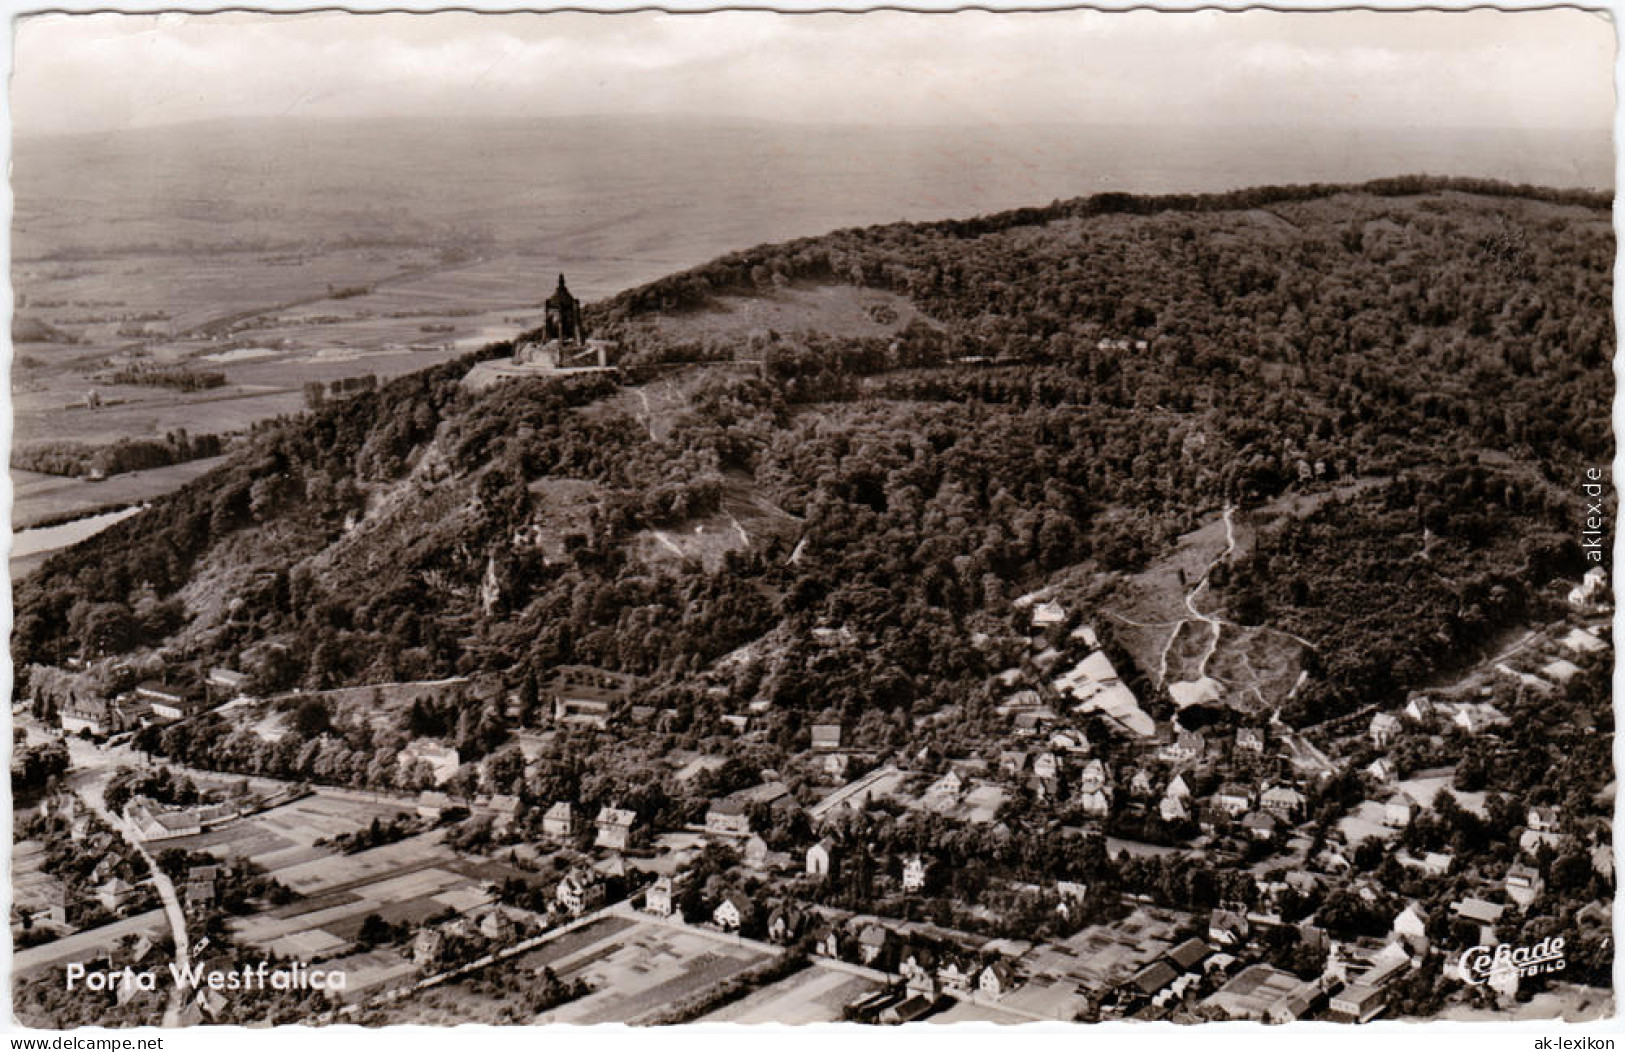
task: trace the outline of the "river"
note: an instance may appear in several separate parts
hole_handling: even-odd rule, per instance
[[[14,580],[24,571],[31,569],[51,553],[80,542],[118,522],[136,515],[147,506],[141,504],[60,524],[26,529],[14,534],[9,557]]]

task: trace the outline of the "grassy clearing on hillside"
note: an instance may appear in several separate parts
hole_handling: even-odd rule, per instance
[[[915,319],[928,320],[907,298],[890,292],[845,285],[802,285],[764,290],[752,295],[720,295],[708,309],[664,316],[649,324],[671,340],[742,340],[772,331],[784,334],[807,331],[846,337],[883,336],[900,331]]]

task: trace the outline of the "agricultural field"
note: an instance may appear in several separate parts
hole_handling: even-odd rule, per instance
[[[348,856],[314,844],[315,840],[358,829],[375,817],[387,818],[399,812],[399,807],[314,797],[175,845],[228,857],[250,857],[301,897],[298,901],[232,921],[237,940],[283,956],[304,959],[329,956],[349,948],[367,915],[375,913],[389,923],[416,925],[450,908],[462,914],[491,902],[490,884],[525,874],[500,862],[465,858],[441,845],[439,830]]]
[[[797,972],[776,983],[763,988],[700,1019],[703,1023],[774,1023],[798,1025],[840,1021],[843,1006],[882,987],[878,981],[820,964]]]
[[[279,254],[232,252],[92,256],[71,261],[18,261],[12,275],[20,300],[13,389],[16,448],[58,443],[105,445],[121,438],[152,439],[183,429],[194,435],[237,433],[260,421],[304,410],[303,384],[372,375],[382,381],[433,365],[538,324],[541,302],[563,264],[545,256],[511,255],[446,264],[428,249],[313,249]],[[116,502],[152,499],[201,474],[204,469],[183,465],[96,484],[16,473],[18,524]],[[139,365],[222,373],[224,385],[191,392],[111,382],[114,369]],[[619,265],[572,266],[565,268],[581,294],[595,297],[617,290],[625,276]]]
[[[674,1004],[768,960],[768,955],[758,948],[705,929],[688,930],[639,917],[627,928],[611,928],[601,937],[532,967],[550,966],[561,979],[583,978],[594,992],[540,1016],[535,1022],[588,1024],[610,1022],[638,1023],[661,1013]]]
[[[275,872],[283,882],[293,886],[284,871],[304,873],[302,867],[320,862],[333,854],[333,848],[315,846],[315,841],[365,829],[375,817],[386,822],[407,808],[387,802],[376,803],[318,794],[277,807],[200,835],[176,840],[170,844],[191,851],[205,851],[222,859],[246,859],[268,871]]]
[[[225,459],[216,457],[141,471],[119,474],[100,482],[15,470],[12,474],[14,501],[13,530],[22,531],[40,522],[88,512],[112,505],[124,506],[142,503],[182,486],[219,465]]]

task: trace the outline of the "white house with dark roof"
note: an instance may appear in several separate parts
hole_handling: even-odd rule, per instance
[[[633,828],[636,820],[636,813],[629,810],[606,806],[601,809],[596,820],[596,846],[608,848],[612,850],[625,850],[629,847]]]
[[[1409,825],[1419,807],[1416,801],[1405,792],[1396,792],[1384,802],[1383,824],[1395,828],[1402,828]]]
[[[1390,713],[1378,713],[1372,719],[1369,729],[1370,738],[1375,746],[1379,748],[1384,748],[1391,744],[1399,734],[1402,728],[1399,720]]]

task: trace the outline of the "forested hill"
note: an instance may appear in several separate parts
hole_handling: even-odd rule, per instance
[[[247,666],[267,691],[489,671],[522,688],[566,663],[647,675],[647,702],[677,709],[679,731],[756,697],[771,702],[769,725],[790,741],[816,712],[839,711],[880,739],[950,702],[975,719],[991,701],[987,679],[1013,657],[982,641],[1013,624],[1012,597],[1057,584],[1103,635],[1150,708],[1167,707],[1108,617],[1171,570],[1179,540],[1234,506],[1247,539],[1215,573],[1203,604],[1299,642],[1303,688],[1269,701],[1298,723],[1350,710],[1468,662],[1503,629],[1540,616],[1552,578],[1584,572],[1578,541],[1584,468],[1610,464],[1612,226],[1608,201],[1594,195],[1413,178],[1357,187],[1273,188],[1212,197],[1143,198],[1112,194],[975,220],[858,229],[738,253],[592,306],[592,326],[621,342],[625,380],[518,381],[475,394],[458,383],[475,355],[266,428],[225,467],[47,563],[18,587],[14,655],[24,678],[79,656],[98,669],[123,654],[134,668]],[[859,289],[878,328],[743,331],[736,322],[753,302],[809,301],[832,285]],[[696,537],[739,541],[695,556]]]

